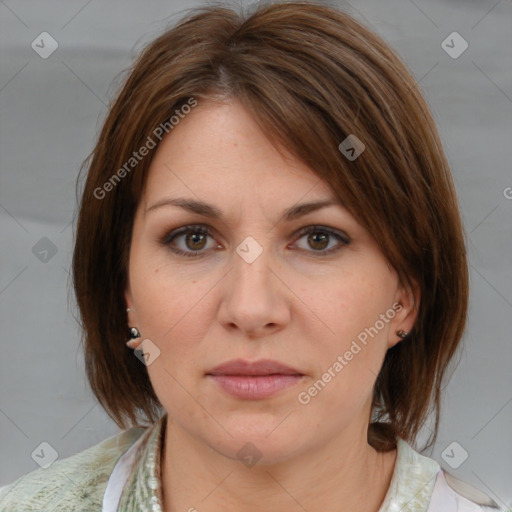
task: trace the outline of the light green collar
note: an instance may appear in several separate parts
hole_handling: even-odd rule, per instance
[[[438,472],[441,468],[437,462],[416,452],[406,441],[397,437],[397,455],[395,467],[390,485],[384,500],[378,512],[427,512]]]
[[[401,438],[397,438],[397,457],[391,483],[383,503],[378,512],[427,512],[437,474],[441,467],[437,462],[416,452],[411,446]],[[136,455],[135,462],[121,497],[119,509],[128,512],[162,512],[162,502],[160,462],[167,415],[165,415],[144,433]]]

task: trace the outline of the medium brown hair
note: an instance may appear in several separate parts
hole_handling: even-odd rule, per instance
[[[130,173],[125,164],[176,111],[193,97],[197,102],[236,98],[242,102],[278,150],[282,146],[329,184],[336,195],[375,240],[405,286],[417,282],[422,293],[415,326],[407,338],[388,350],[375,385],[368,437],[369,443],[380,451],[393,449],[397,435],[413,443],[429,414],[435,413],[435,425],[428,447],[435,441],[439,419],[441,382],[465,329],[468,298],[468,274],[464,235],[450,171],[433,118],[412,76],[398,57],[382,39],[342,10],[311,2],[289,2],[261,6],[249,14],[238,13],[223,4],[196,8],[144,48],[111,106],[96,145],[84,164],[90,163],[80,203],[72,267],[75,292],[80,313],[88,378],[98,400],[121,428],[144,420],[155,421],[162,410],[144,367],[126,346],[127,320],[124,297],[134,216],[155,150],[140,160]],[[366,146],[363,152],[351,162],[338,147],[352,133]],[[122,166],[127,172],[99,199],[97,194]]]

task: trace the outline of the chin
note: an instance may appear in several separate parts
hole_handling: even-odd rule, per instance
[[[290,426],[278,425],[284,418],[278,421],[273,417],[267,421],[248,419],[248,423],[237,419],[237,425],[222,423],[231,436],[227,433],[220,438],[212,439],[208,436],[204,441],[213,449],[222,455],[234,460],[238,459],[249,468],[254,464],[263,465],[270,465],[283,462],[297,454],[308,442],[300,436],[304,434],[304,428],[290,428]]]

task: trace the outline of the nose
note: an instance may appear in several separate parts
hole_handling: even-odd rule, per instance
[[[221,285],[221,303],[218,314],[219,321],[228,331],[240,330],[245,337],[257,338],[274,333],[284,328],[290,320],[290,309],[289,304],[291,293],[284,283],[270,250],[265,249],[252,261],[244,255],[243,247],[239,247],[242,251],[233,254],[233,266],[226,276]],[[255,250],[253,245],[250,250]]]

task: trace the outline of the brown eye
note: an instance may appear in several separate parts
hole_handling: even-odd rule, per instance
[[[308,235],[307,239],[310,246],[316,250],[321,250],[325,249],[328,245],[329,241],[329,235],[321,232],[316,232]]]
[[[300,249],[311,253],[312,252],[319,256],[329,255],[337,251],[350,243],[350,239],[344,233],[335,231],[321,226],[309,226],[299,232],[299,240],[307,236],[306,240],[308,247]],[[333,239],[338,242],[329,248],[329,245]]]
[[[190,233],[185,236],[185,242],[186,246],[192,250],[200,250],[204,248],[206,240],[206,235],[202,233]]]
[[[198,226],[187,226],[171,232],[166,235],[160,242],[161,244],[169,247],[174,253],[188,257],[201,257],[207,254],[208,250],[207,244],[208,238],[213,236],[210,231],[206,226],[196,225]],[[348,236],[342,232],[320,226],[309,226],[302,229],[298,234],[298,240],[305,238],[307,246],[299,249],[317,256],[327,256],[339,250],[344,246],[349,244],[350,240]],[[213,243],[210,249],[216,248],[222,248],[217,244]]]
[[[169,247],[175,253],[189,257],[199,257],[204,255],[207,251],[205,250],[208,238],[211,237],[210,230],[203,226],[186,226],[186,227],[176,230],[166,235],[161,241],[162,244]]]

